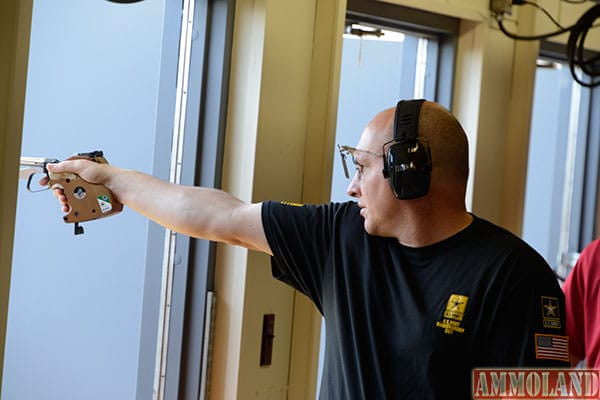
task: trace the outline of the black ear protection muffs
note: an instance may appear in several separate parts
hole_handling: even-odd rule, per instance
[[[424,100],[411,100],[399,101],[396,107],[394,122],[394,139],[383,146],[383,160],[384,164],[383,175],[389,182],[395,196],[399,199],[415,199],[426,195],[429,191],[431,167],[431,155],[429,145],[418,138],[418,131],[419,113]]]

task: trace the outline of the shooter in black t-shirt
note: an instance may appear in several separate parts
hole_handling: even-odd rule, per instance
[[[357,147],[339,146],[343,159],[351,157],[357,170],[347,190],[357,201],[316,207],[272,202],[247,204],[223,191],[170,184],[145,174],[79,159],[48,166],[50,173],[73,172],[90,182],[106,185],[120,202],[172,230],[190,236],[243,246],[273,255],[272,274],[310,297],[326,320],[326,348],[320,399],[447,399],[470,398],[471,369],[478,367],[541,367],[568,366],[568,351],[552,343],[564,341],[564,298],[548,265],[537,253],[516,236],[466,211],[465,202],[469,155],[466,135],[455,117],[437,103],[410,99],[376,115],[363,132]],[[70,208],[63,193],[56,191],[66,213]]]

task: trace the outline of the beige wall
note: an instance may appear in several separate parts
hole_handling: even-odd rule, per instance
[[[575,22],[589,9],[596,5],[592,1],[580,4],[571,4],[564,1],[552,0],[538,0],[537,3],[547,9],[564,28],[570,26]],[[549,19],[541,15],[535,19],[535,32],[539,33],[554,32],[557,28]],[[600,50],[600,31],[597,29],[591,29],[588,34],[585,43],[587,48],[596,50]],[[550,40],[565,44],[569,34],[564,34]],[[596,24],[598,21],[594,21]]]
[[[248,201],[276,199],[298,202],[327,202],[330,184],[330,168],[337,94],[337,79],[339,64],[339,40],[343,27],[345,3],[326,0],[299,1],[291,0],[238,0],[236,8],[228,125],[223,183],[223,188]],[[313,350],[317,349],[320,329],[320,318],[305,298],[271,277],[269,257],[230,246],[219,246],[216,278],[217,314],[211,385],[211,399],[289,398],[309,398],[314,395],[317,359]],[[272,366],[259,367],[259,357],[263,314],[275,313],[275,335]]]
[[[0,4],[0,61],[0,119],[0,389],[2,385],[2,369],[4,357],[4,345],[5,341],[13,239],[17,192],[17,180],[23,118],[30,25],[32,6],[32,0],[3,0]]]

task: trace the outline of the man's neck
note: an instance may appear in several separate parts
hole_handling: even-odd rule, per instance
[[[410,221],[406,221],[403,225],[404,229],[396,235],[397,240],[403,245],[416,248],[428,246],[442,241],[452,236],[466,228],[473,220],[473,216],[465,210],[455,210],[457,211],[441,213],[416,214],[409,217]],[[406,229],[407,226],[414,227],[410,229]]]

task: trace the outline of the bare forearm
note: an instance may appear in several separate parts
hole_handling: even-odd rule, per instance
[[[271,254],[263,229],[261,215],[261,204],[248,204],[223,191],[214,189],[176,185],[137,171],[121,169],[111,165],[94,163],[86,160],[73,160],[60,163],[49,167],[52,173],[71,172],[79,175],[88,182],[102,184],[109,188],[118,200],[128,207],[167,228],[180,233],[199,238],[239,245]]]
[[[224,192],[213,189],[176,185],[136,171],[120,170],[110,177],[106,184],[115,194],[120,201],[130,208],[169,229],[192,236],[211,240],[224,241],[227,230],[231,216],[235,209],[244,205],[242,201]]]

